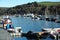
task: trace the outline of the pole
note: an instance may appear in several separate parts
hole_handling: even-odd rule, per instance
[[[56,36],[56,40],[58,40],[58,33]]]

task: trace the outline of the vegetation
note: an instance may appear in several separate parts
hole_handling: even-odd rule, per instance
[[[45,15],[45,11],[47,8],[51,16],[52,15],[56,15],[56,11],[60,16],[60,2],[31,2],[33,3],[22,4],[24,5],[19,5],[14,7],[8,8],[4,8],[0,7],[0,15],[5,15],[6,14],[11,15],[18,14],[22,14],[20,15],[31,13],[36,14]]]
[[[49,6],[59,5],[60,3],[60,2],[38,2],[38,4]]]

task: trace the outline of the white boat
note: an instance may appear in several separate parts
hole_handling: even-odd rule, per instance
[[[43,28],[42,31],[50,32],[48,33],[52,36],[49,37],[56,39],[57,39],[58,36],[56,36],[60,34],[60,28]]]
[[[60,28],[43,28],[42,31],[53,31],[60,32]]]
[[[10,28],[6,30],[10,33],[21,33],[22,32],[21,27],[16,27],[14,28]]]
[[[22,35],[22,31],[21,27],[14,27],[16,28],[11,28],[7,30],[10,34],[12,37],[20,37]]]

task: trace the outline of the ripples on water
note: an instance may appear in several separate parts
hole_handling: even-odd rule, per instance
[[[26,18],[22,17],[11,17],[12,21],[14,27],[22,27],[22,31],[24,32],[28,32],[30,30],[34,32],[40,32],[42,28],[59,28],[60,27],[60,23],[51,22],[51,21],[39,20],[33,20],[29,17]],[[24,37],[20,37],[18,38],[13,38],[16,40],[28,40]],[[41,39],[44,40],[52,40],[49,38],[45,39]]]

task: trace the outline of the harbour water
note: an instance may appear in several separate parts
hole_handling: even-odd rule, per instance
[[[14,27],[22,27],[22,31],[25,32],[27,32],[31,30],[31,31],[36,32],[40,32],[42,28],[60,28],[60,23],[57,23],[49,21],[41,20],[36,20],[38,19],[33,20],[29,17],[24,18],[26,17],[19,17],[11,16],[12,22]],[[15,40],[27,40],[27,38],[25,37],[14,37]],[[40,39],[43,40],[53,40],[49,38],[45,39]]]

